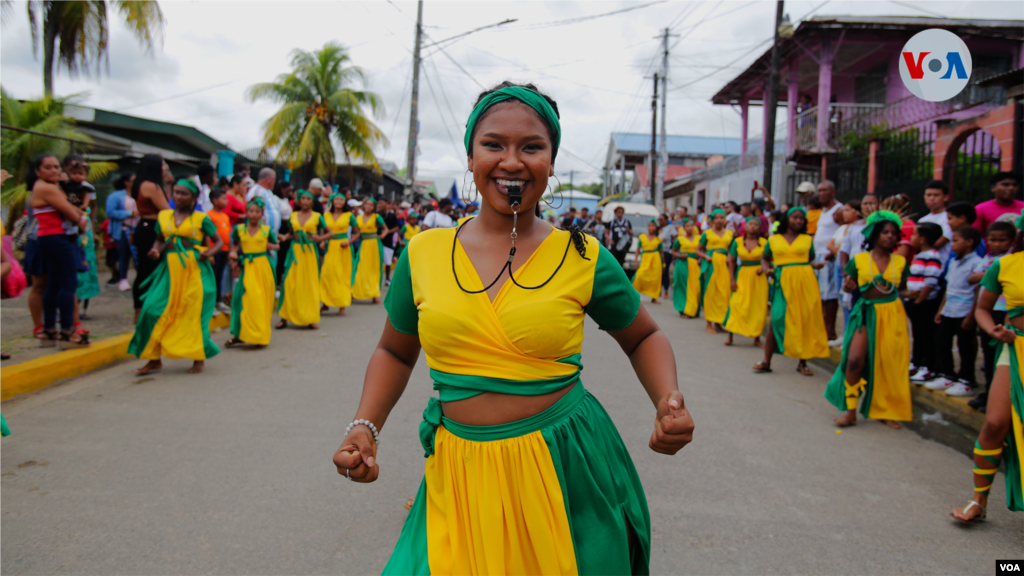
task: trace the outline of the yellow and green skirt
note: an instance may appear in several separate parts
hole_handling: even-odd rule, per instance
[[[216,282],[210,261],[198,261],[198,249],[184,247],[181,241],[168,243],[161,263],[146,282],[148,288],[142,299],[142,305],[135,332],[128,348],[128,353],[147,360],[158,360],[162,357],[173,359],[185,358],[200,361],[213,357],[220,351],[210,338],[209,326],[216,304]]]
[[[230,332],[234,337],[248,344],[267,346],[271,341],[271,321],[274,309],[275,277],[268,253],[241,254],[242,269],[235,289],[232,296]]]
[[[701,297],[703,304],[705,319],[710,322],[721,323],[725,320],[728,310],[729,301],[731,294],[731,285],[727,260],[727,252],[723,249],[715,249],[708,251],[712,258],[711,263],[705,260],[701,265]]]
[[[425,411],[419,434],[428,456],[423,481],[384,574],[649,574],[650,522],[645,495],[634,465],[613,423],[598,401],[578,381],[570,392],[545,411],[523,420],[495,426],[468,426],[443,418],[440,401],[433,398]]]
[[[286,259],[281,294],[278,303],[278,313],[281,318],[299,326],[306,326],[319,323],[321,306],[318,251],[316,245],[305,233],[300,231],[296,235],[292,242]]]
[[[366,299],[379,298],[381,294],[381,287],[383,275],[383,247],[379,237],[375,235],[363,235],[360,247],[353,262],[352,283],[352,298],[359,299]]]
[[[768,310],[768,282],[765,275],[757,273],[761,265],[761,260],[740,260],[736,273],[737,291],[731,293],[729,307],[723,327],[728,332],[757,339],[762,335]]]
[[[778,351],[791,358],[802,359],[829,357],[830,353],[828,347],[817,277],[809,263],[796,263],[777,265],[773,287],[771,314],[771,325],[776,341]]]
[[[351,247],[340,245],[349,240],[348,233],[334,235],[328,242],[323,264],[320,275],[320,289],[322,302],[329,307],[348,308],[352,300],[352,271],[353,263]]]
[[[1003,460],[1006,470],[1007,507],[1012,511],[1024,511],[1024,461],[1024,424],[1021,419],[1024,414],[1024,356],[1024,331],[1018,330],[1007,323],[1006,327],[1015,331],[1017,337],[1012,345],[1000,343],[995,357],[999,359],[1001,354],[1008,353],[1010,362],[1010,394],[1012,427],[1007,437]]]
[[[695,317],[699,314],[701,305],[701,269],[694,253],[686,253],[687,257],[683,259],[676,259],[673,277],[673,303],[676,311],[691,317]]]
[[[856,409],[859,397],[862,391],[864,398],[860,413],[866,418],[885,420],[908,421],[912,420],[911,390],[909,376],[910,345],[906,314],[903,305],[895,291],[890,295],[874,299],[860,298],[853,307],[845,334],[841,360],[825,391],[824,397],[839,409],[844,411]],[[854,334],[861,329],[866,330],[868,339],[867,356],[861,375],[861,381],[856,383],[846,383],[846,373],[848,353]],[[861,289],[865,291],[871,287],[866,286]]]
[[[633,287],[641,294],[656,299],[660,296],[661,292],[662,266],[663,268],[661,249],[643,250],[641,253],[641,261],[632,281]]]

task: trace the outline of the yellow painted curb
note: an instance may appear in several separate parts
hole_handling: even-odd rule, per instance
[[[60,380],[80,375],[100,368],[129,356],[127,349],[134,334],[130,333],[95,342],[87,348],[59,352],[0,369],[0,400],[6,400],[20,394],[30,393],[48,386]],[[230,317],[226,313],[212,318],[210,324],[211,331],[230,326]]]

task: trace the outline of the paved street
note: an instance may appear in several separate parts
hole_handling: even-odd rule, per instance
[[[186,375],[187,361],[165,362],[165,371],[142,379],[131,372],[140,362],[125,363],[2,406],[14,434],[2,440],[2,570],[6,574],[374,574],[385,565],[406,515],[402,505],[420,483],[423,460],[416,429],[431,390],[422,358],[405,395],[382,433],[381,479],[373,485],[352,485],[336,474],[330,460],[358,403],[363,371],[384,319],[383,306],[355,305],[347,317],[324,317],[321,330],[275,331],[269,350],[228,350],[212,360],[203,376]],[[584,381],[610,412],[635,460],[647,492],[653,524],[653,574],[992,574],[994,558],[1022,557],[1024,516],[1006,511],[1002,474],[997,478],[987,523],[964,530],[946,515],[971,495],[971,462],[966,456],[907,430],[895,431],[872,421],[838,434],[829,420],[837,414],[821,397],[828,375],[818,367],[812,379],[796,374],[794,360],[776,358],[774,375],[753,376],[749,368],[762,354],[741,337],[731,350],[721,345],[725,337],[705,335],[703,320],[680,321],[669,303],[650,307],[672,341],[679,362],[681,386],[697,425],[694,443],[672,458],[647,449],[654,411],[616,343],[587,321]]]

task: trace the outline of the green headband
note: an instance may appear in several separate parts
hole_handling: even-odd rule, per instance
[[[865,227],[863,228],[862,233],[865,239],[871,236],[876,226],[884,224],[886,222],[891,222],[896,226],[898,231],[902,226],[902,219],[895,213],[888,210],[878,210],[868,216]]]
[[[374,204],[375,206],[377,203],[377,202],[374,198],[370,197],[368,197],[362,202],[364,203],[369,202]]]
[[[188,189],[193,196],[198,196],[199,190],[195,182],[191,179],[180,179],[176,184],[176,186],[182,186]]]
[[[760,227],[761,222],[760,218],[759,218],[755,216],[747,219],[746,222],[747,224],[754,223],[759,227]]]
[[[684,218],[682,221],[682,225],[685,226],[685,224],[694,222],[689,218]]]
[[[315,199],[313,194],[310,191],[306,190],[302,190],[300,189],[296,194],[296,201],[297,201],[303,196],[308,196],[311,200]]]
[[[560,144],[560,125],[557,113],[544,97],[532,90],[522,87],[513,86],[503,88],[487,95],[476,104],[468,119],[464,139],[467,154],[472,154],[472,137],[476,124],[487,109],[498,103],[512,99],[519,100],[532,108],[537,112],[552,131],[554,139],[552,153],[552,162],[555,158]]]
[[[711,213],[711,218],[713,218],[719,215],[723,216],[724,218],[726,215],[723,209],[714,209]]]
[[[333,202],[335,198],[340,198],[345,199],[345,194],[335,192],[330,194],[328,203],[331,208],[333,209]]]
[[[794,206],[787,211],[786,215],[787,219],[794,211],[798,211],[802,212],[806,220],[807,214],[807,209],[802,206]]]
[[[407,218],[413,219],[417,219],[419,218],[419,214],[415,212],[410,212],[409,214],[408,212]]]
[[[265,203],[262,197],[255,197],[247,204],[247,208],[252,205],[257,205],[260,209],[265,211]]]

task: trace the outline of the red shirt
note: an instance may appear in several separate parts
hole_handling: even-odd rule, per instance
[[[246,207],[245,203],[240,199],[232,194],[226,194],[228,205],[223,212],[223,213],[227,214],[231,226],[235,225],[245,217]]]

